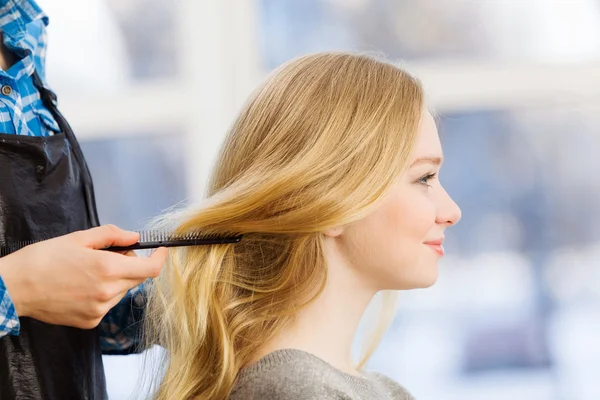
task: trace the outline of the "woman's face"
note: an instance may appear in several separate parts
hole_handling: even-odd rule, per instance
[[[444,254],[443,242],[445,229],[457,223],[461,217],[460,209],[447,193],[439,181],[438,176],[443,157],[442,149],[434,119],[429,112],[425,112],[420,122],[418,139],[410,161],[410,166],[404,175],[400,177],[377,210],[365,218],[342,228],[340,233],[335,238],[347,264],[359,274],[360,279],[377,290],[398,290],[429,287],[438,279],[438,261]]]

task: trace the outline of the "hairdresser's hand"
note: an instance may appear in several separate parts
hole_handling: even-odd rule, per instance
[[[6,285],[19,317],[28,316],[51,324],[72,326],[87,329],[97,326],[105,314],[132,288],[149,278],[158,276],[167,256],[167,249],[163,248],[157,250],[149,258],[135,257],[133,252],[123,254],[102,250],[98,250],[112,245],[119,246],[127,246],[136,243],[139,237],[137,233],[125,231],[110,225],[100,227],[74,233],[28,246],[23,249],[0,259],[0,273]]]

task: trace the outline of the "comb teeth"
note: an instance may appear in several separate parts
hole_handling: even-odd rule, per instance
[[[182,234],[175,234],[171,232],[163,231],[149,230],[151,231],[139,231],[140,238],[139,241],[142,242],[155,242],[173,240],[183,240],[198,239],[223,237],[221,236],[209,236],[203,235],[199,232],[193,232]]]

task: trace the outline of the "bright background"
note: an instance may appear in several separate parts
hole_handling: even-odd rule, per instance
[[[433,289],[401,293],[398,316],[369,366],[405,384],[419,400],[600,400],[600,178],[600,4],[599,0],[52,0],[38,0],[50,16],[48,62],[48,80],[58,94],[61,107],[79,137],[94,176],[101,220],[132,229],[142,228],[147,220],[176,202],[203,198],[208,174],[226,130],[251,90],[272,68],[297,55],[326,49],[376,51],[404,64],[424,82],[432,106],[441,115],[439,123],[446,156],[442,180],[463,211],[463,221],[450,232],[440,280]],[[137,387],[139,356],[105,358],[111,400],[126,399]]]

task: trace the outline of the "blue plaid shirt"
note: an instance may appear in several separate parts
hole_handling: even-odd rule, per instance
[[[33,0],[0,0],[0,28],[5,46],[16,55],[17,61],[6,71],[0,70],[0,133],[36,136],[49,136],[60,129],[52,114],[44,106],[33,80],[32,74],[36,70],[46,88],[45,74],[46,30],[48,18]],[[107,314],[100,325],[102,349],[104,353],[125,354],[136,351],[139,340],[139,328],[146,299],[144,286],[140,285],[130,291],[120,303]],[[19,320],[4,282],[0,276],[0,338],[6,335],[18,335],[20,328]]]

